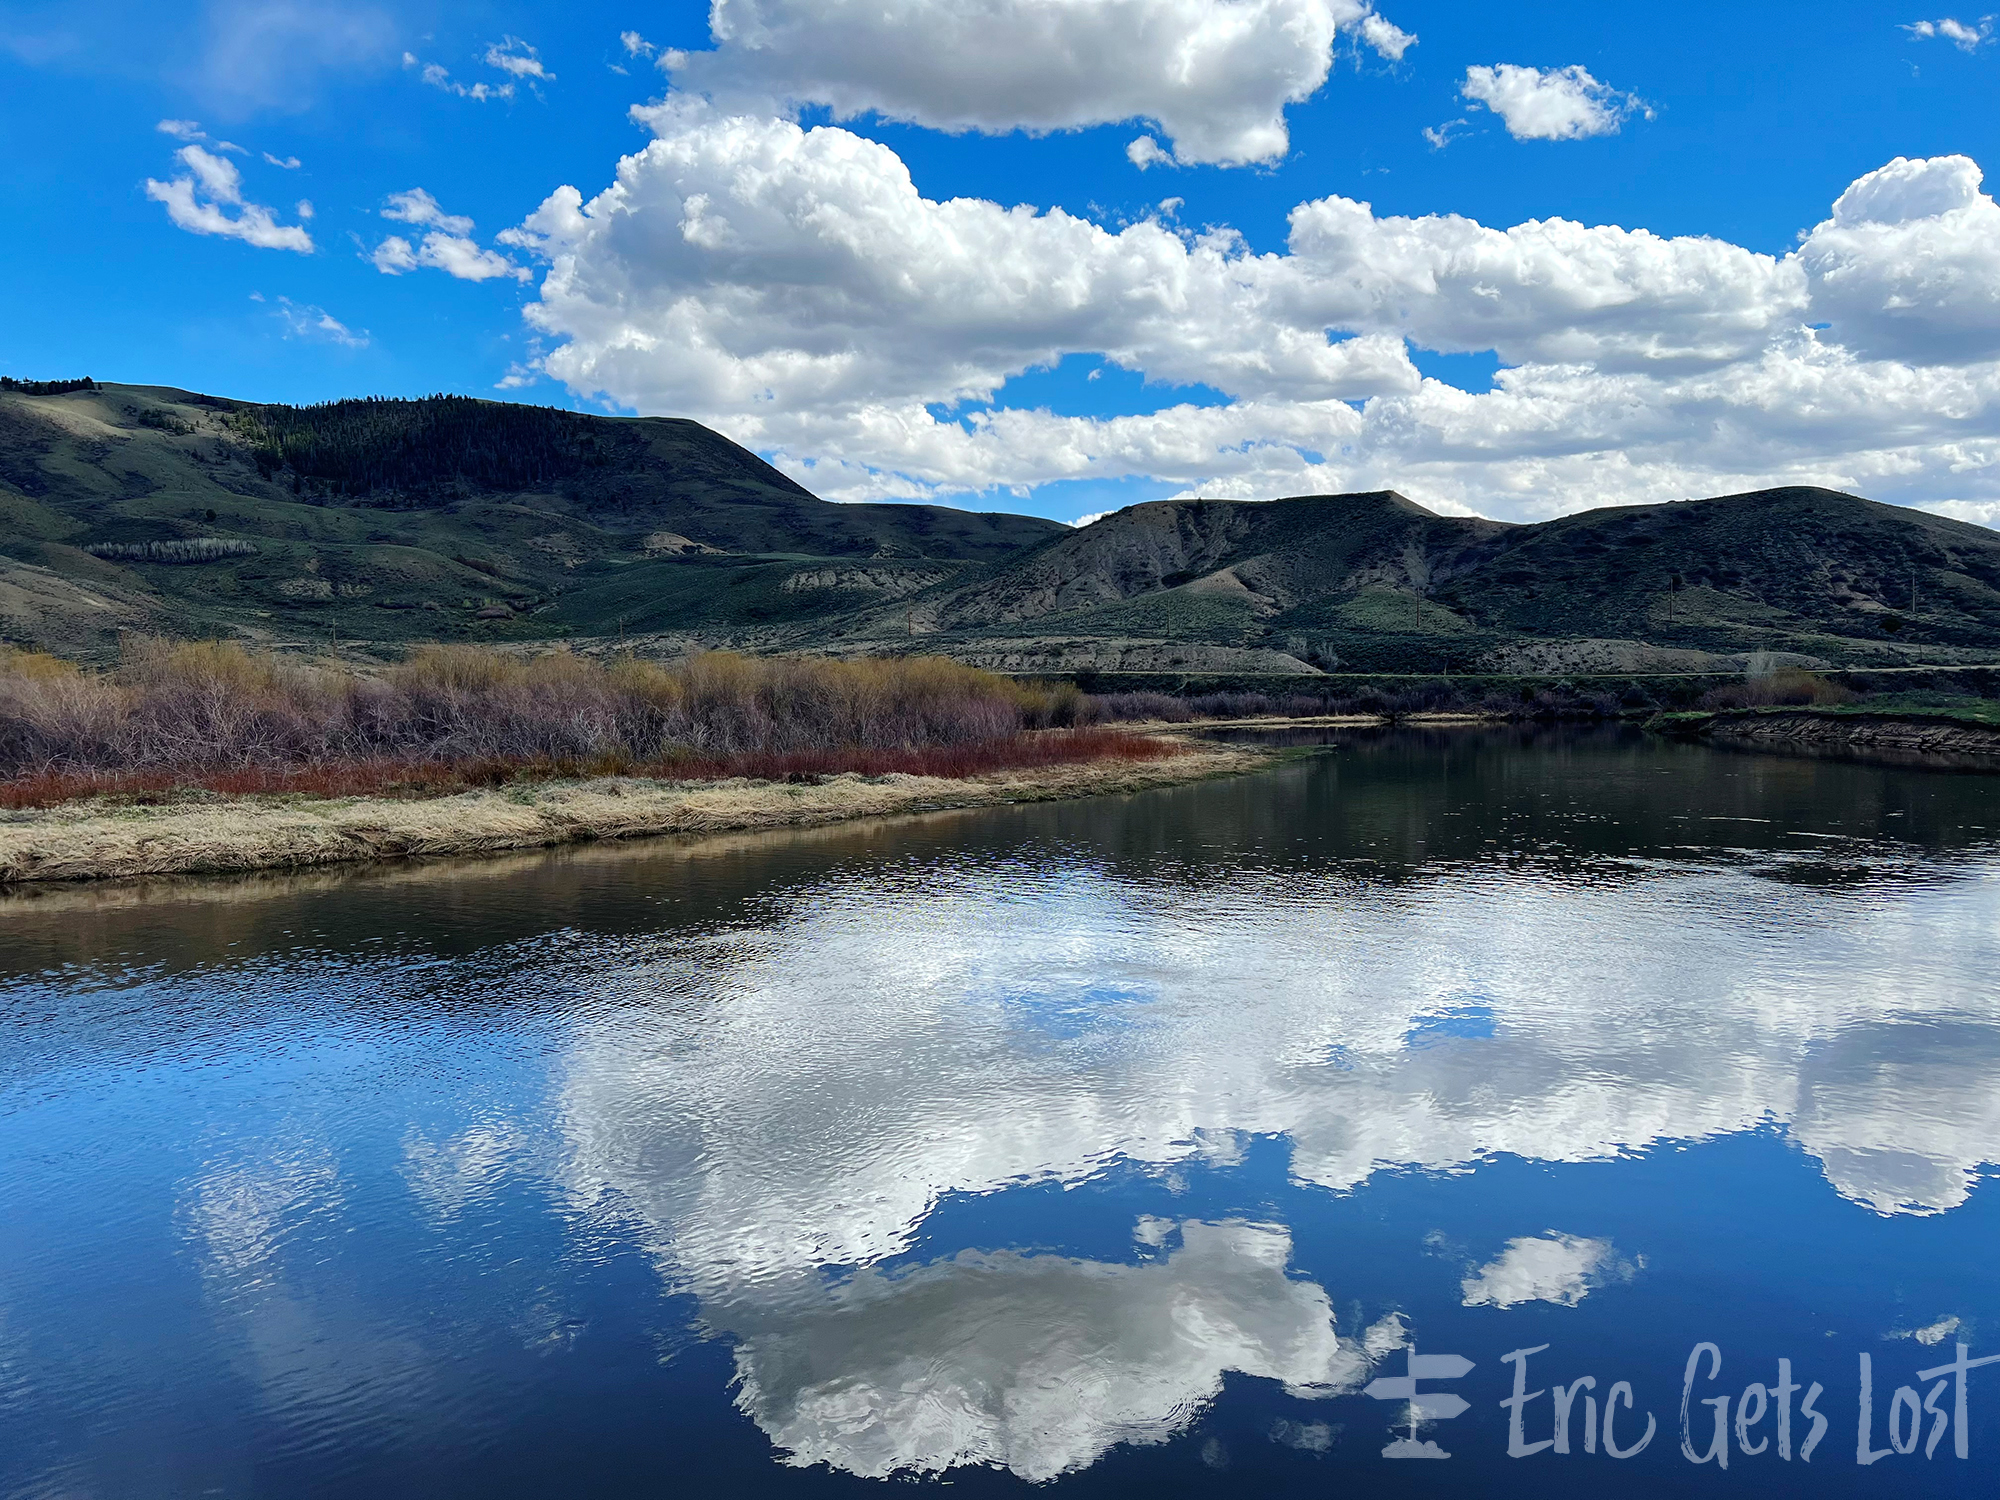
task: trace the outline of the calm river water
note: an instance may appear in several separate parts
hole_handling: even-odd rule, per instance
[[[0,1495],[25,1496],[863,1496],[909,1480],[966,1494],[1128,1496],[1992,1495],[1999,1469],[2000,1325],[2000,778],[1756,756],[1603,731],[1366,734],[1259,776],[1126,798],[988,810],[806,833],[158,888],[54,891],[0,901]]]

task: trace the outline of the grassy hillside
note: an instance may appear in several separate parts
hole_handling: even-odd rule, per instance
[[[1698,665],[1704,655],[1774,650],[1839,662],[1991,659],[2000,649],[2000,533],[1827,490],[1792,488],[1677,504],[1601,509],[1527,527],[1436,515],[1392,493],[1304,497],[1267,503],[1203,501],[1145,503],[1044,543],[992,578],[949,587],[918,603],[924,617],[947,634],[1116,636],[1152,632],[1222,646],[1278,648],[1319,667],[1349,670],[1473,670],[1482,666],[1539,670],[1670,670]]]
[[[2000,635],[2000,536],[1989,529],[1820,489],[1790,488],[1677,504],[1596,511],[1514,531],[1479,569],[1442,591],[1473,606],[1482,622],[1501,629],[1553,635],[1591,629],[1713,647],[1763,630],[1804,642],[1921,642],[1946,646],[1990,646]]]
[[[122,630],[269,641],[517,641],[647,634],[755,649],[934,650],[1013,671],[1630,673],[1739,670],[1753,652],[1859,667],[2000,659],[2000,533],[1827,490],[1780,489],[1677,504],[1601,509],[1525,527],[1435,514],[1390,491],[1251,502],[1196,500],[1136,504],[1079,531],[1033,518],[923,506],[827,504],[729,440],[688,420],[611,418],[453,397],[262,406],[161,388],[16,382],[0,388],[0,638],[83,656],[110,655]]]
[[[977,575],[1064,527],[1033,518],[916,506],[823,503],[749,452],[691,421],[609,418],[450,397],[413,401],[354,401],[307,408],[259,406],[163,388],[102,386],[60,391],[0,389],[0,636],[89,656],[111,650],[121,628],[273,639],[506,639],[639,628],[739,627],[783,634],[858,605]],[[830,580],[826,587],[786,582],[801,572]]]

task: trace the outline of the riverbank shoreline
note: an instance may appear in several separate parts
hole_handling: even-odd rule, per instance
[[[1173,753],[1148,761],[1109,759],[988,772],[960,778],[844,773],[804,782],[755,780],[669,781],[624,776],[533,782],[425,797],[271,795],[197,796],[154,804],[102,798],[0,814],[0,891],[146,877],[245,874],[384,860],[492,855],[603,841],[819,827],[877,817],[1136,792],[1260,770],[1289,752],[1201,738],[1207,731],[1490,727],[1505,720],[1485,713],[1430,713],[1404,716],[1369,715],[1261,716],[1187,723],[1156,721],[1120,726],[1132,734],[1173,743]],[[1931,768],[2000,771],[2000,727],[1946,714],[1887,711],[1765,708],[1654,715],[1644,726],[1653,732],[1745,750],[1883,760]]]
[[[1961,769],[2000,770],[2000,725],[1961,714],[1856,707],[1822,708],[1769,707],[1659,716],[1647,727],[1671,736],[1758,750],[1815,754],[1849,754],[1894,757],[1897,763]]]
[[[1149,734],[1202,733],[1215,730],[1240,729],[1279,731],[1350,728],[1489,726],[1520,721],[1498,713],[1440,712],[1399,715],[1375,714],[1280,715],[1248,716],[1232,718],[1187,720],[1155,719],[1121,723],[1115,727]]]
[[[908,775],[835,775],[810,783],[751,781],[670,782],[621,777],[523,784],[428,798],[252,796],[193,799],[149,805],[95,801],[0,814],[0,890],[33,883],[98,881],[145,876],[229,874],[394,858],[479,855],[603,840],[809,827],[880,816],[1134,792],[1249,772],[1273,762],[1277,753],[1254,747],[1216,745],[1168,733],[1174,752],[1153,760],[1107,759],[949,778]]]

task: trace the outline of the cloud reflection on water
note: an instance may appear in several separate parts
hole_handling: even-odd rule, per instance
[[[1511,1238],[1502,1254],[1466,1278],[1461,1284],[1463,1305],[1508,1308],[1533,1300],[1573,1307],[1605,1280],[1629,1280],[1638,1268],[1616,1258],[1611,1241],[1552,1231],[1544,1235]]]
[[[1293,1383],[1349,1383],[1321,1289],[1285,1280],[1283,1233],[1244,1226],[1194,1226],[1168,1263],[1125,1266],[983,1251],[887,1274],[868,1269],[910,1250],[941,1197],[1088,1179],[1116,1160],[1158,1167],[1231,1157],[1253,1136],[1283,1137],[1295,1181],[1343,1191],[1390,1167],[1459,1171],[1497,1154],[1576,1163],[1781,1123],[1840,1194],[1881,1214],[1938,1214],[1963,1201],[2000,1135],[2000,1001],[1977,976],[2000,971],[1993,873],[1871,896],[1771,881],[1726,863],[1630,863],[1604,883],[1467,864],[1412,883],[1248,873],[1197,889],[1072,868],[964,864],[921,886],[855,880],[802,893],[753,928],[642,952],[590,981],[601,1008],[570,1051],[560,1092],[572,1192],[632,1214],[674,1286],[698,1293],[711,1328],[738,1336],[743,1408],[795,1458],[871,1475],[987,1461],[1038,1479],[1084,1462],[1116,1441],[1152,1441],[1229,1368]],[[1604,1241],[1521,1238],[1466,1285],[1466,1303],[1568,1302],[1626,1268]],[[1173,1342],[1176,1297],[1214,1309],[1210,1344]],[[863,1268],[837,1291],[825,1290],[825,1267]]]
[[[1041,1180],[1079,1181],[1115,1158],[1164,1165],[1226,1152],[1240,1135],[1285,1137],[1298,1180],[1344,1190],[1386,1167],[1460,1168],[1498,1153],[1569,1163],[1783,1122],[1843,1195],[1883,1213],[1940,1212],[1962,1201],[2000,1134],[2000,999],[1974,977],[2000,971],[2000,882],[1988,876],[1869,902],[1756,879],[1726,868],[1674,865],[1601,889],[1470,867],[1418,885],[1380,886],[1334,878],[1241,881],[1195,893],[1069,870],[959,869],[926,892],[856,883],[814,890],[756,929],[663,944],[591,979],[592,998],[622,1002],[576,1035],[560,1091],[576,1189],[615,1188],[661,1231],[663,1252],[696,1290],[898,1255],[939,1195]],[[1491,1036],[1437,1036],[1419,1023],[1463,1008],[1465,994],[1480,994]],[[1091,1022],[1072,1002],[1093,988],[1117,993]]]
[[[751,1297],[706,1309],[711,1322],[737,1338],[738,1403],[799,1466],[821,1462],[870,1478],[990,1463],[1037,1482],[1087,1465],[1118,1443],[1162,1443],[1190,1424],[1233,1371],[1277,1381],[1295,1396],[1319,1397],[1358,1389],[1383,1349],[1336,1336],[1328,1294],[1318,1285],[1286,1276],[1291,1236],[1275,1225],[1146,1221],[1138,1232],[1155,1252],[1133,1265],[1002,1251],[970,1251],[893,1275],[867,1269],[803,1307],[793,1298],[769,1306]]]

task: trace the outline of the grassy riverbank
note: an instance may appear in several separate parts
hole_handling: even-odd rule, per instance
[[[604,838],[804,825],[896,812],[1127,790],[1245,769],[1260,756],[1089,724],[1089,703],[1075,687],[1023,684],[944,660],[749,659],[714,652],[671,667],[627,659],[599,663],[560,652],[527,659],[469,647],[426,647],[377,672],[245,652],[232,645],[135,641],[117,669],[98,672],[24,652],[0,656],[0,882],[289,867],[368,857],[484,852]]]
[[[955,777],[844,773],[806,781],[709,780],[675,781],[626,776],[547,780],[431,797],[231,796],[191,793],[155,803],[99,798],[0,814],[0,883],[297,868],[374,858],[474,854],[606,839],[813,826],[872,816],[1137,791],[1251,770],[1267,762],[1267,751],[1119,735],[1126,752]]]

